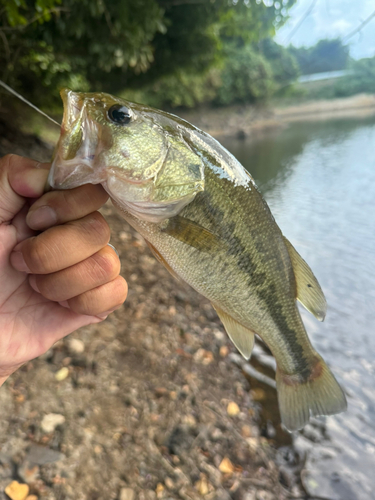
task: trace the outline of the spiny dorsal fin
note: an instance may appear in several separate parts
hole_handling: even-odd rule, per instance
[[[292,264],[297,286],[297,298],[302,305],[320,321],[324,320],[326,314],[327,306],[326,300],[323,292],[318,282],[309,266],[298,253],[291,243],[284,237],[284,241],[285,241]]]
[[[229,337],[243,357],[248,360],[250,358],[253,348],[255,339],[254,334],[251,330],[247,329],[218,307],[213,305],[213,306],[222,322]]]
[[[222,244],[220,238],[202,226],[191,220],[178,215],[171,218],[166,226],[162,231],[179,240],[203,252],[207,252],[209,253],[219,249]]]

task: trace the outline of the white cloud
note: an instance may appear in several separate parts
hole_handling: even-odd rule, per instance
[[[375,4],[374,0],[317,0],[314,9],[291,39],[291,43],[297,46],[307,46],[314,45],[319,39],[326,38],[331,38],[344,37],[359,26],[374,10]],[[351,38],[349,42],[352,56],[356,58],[367,57],[371,57],[375,55],[375,17],[369,24],[362,29],[360,33]],[[297,0],[296,4],[290,11],[290,19],[283,28],[280,29],[276,36],[276,40],[280,43],[287,43],[290,34],[309,8],[311,4],[312,0]]]

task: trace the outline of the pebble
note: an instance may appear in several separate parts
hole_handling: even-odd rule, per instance
[[[219,466],[219,469],[222,473],[227,474],[232,474],[234,471],[234,467],[232,463],[228,457],[224,457]]]
[[[68,348],[71,353],[76,354],[81,354],[84,352],[85,348],[84,342],[82,340],[74,338],[72,338],[68,340]]]
[[[195,487],[198,492],[203,496],[208,494],[209,493],[214,489],[212,485],[209,482],[205,474],[201,474],[200,479],[195,483]]]
[[[26,484],[19,483],[18,481],[14,481],[9,484],[5,487],[5,492],[11,500],[26,500],[27,497],[29,492],[29,486]]]
[[[210,364],[214,359],[213,353],[204,349],[200,348],[196,352],[193,357],[195,361],[203,364],[206,365]]]
[[[240,413],[240,409],[236,402],[230,402],[227,407],[227,412],[229,416],[236,416]]]
[[[41,423],[41,427],[44,432],[49,433],[53,432],[56,428],[57,426],[61,425],[65,422],[65,418],[64,416],[60,414],[50,413],[51,414],[46,414],[43,418]]]
[[[34,464],[32,464],[27,460],[26,460],[18,467],[17,471],[19,476],[24,482],[29,484],[30,483],[34,482],[39,476],[39,466]]]
[[[63,367],[55,373],[55,378],[57,381],[61,381],[65,380],[68,376],[69,374],[69,370],[67,367]]]
[[[224,345],[220,347],[220,356],[222,357],[226,357],[228,355],[229,351],[228,347]]]
[[[123,487],[125,488],[121,488],[119,496],[119,500],[134,500],[135,494],[134,490],[131,488]]]
[[[168,489],[173,490],[175,487],[175,485],[173,481],[170,477],[167,477],[164,482],[165,482],[165,484]]]
[[[243,425],[241,431],[242,436],[246,438],[251,437],[252,435],[252,431],[250,426],[248,425]]]
[[[270,492],[265,490],[259,490],[257,491],[256,500],[273,500],[275,499],[274,495]]]
[[[164,485],[162,483],[158,483],[155,490],[157,498],[163,498],[164,494],[164,489],[165,491]]]
[[[35,444],[32,444],[29,449],[25,459],[25,461],[30,463],[34,465],[43,465],[56,462],[65,458],[64,454],[52,449],[48,448],[48,447]]]

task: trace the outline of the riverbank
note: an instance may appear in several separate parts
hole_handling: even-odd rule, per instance
[[[42,357],[27,364],[12,376],[0,391],[0,499],[5,499],[4,490],[15,480],[28,486],[33,498],[75,500],[99,499],[136,500],[176,499],[191,500],[284,500],[292,495],[303,496],[289,465],[293,450],[283,453],[273,447],[274,429],[259,423],[260,401],[264,396],[244,375],[231,356],[235,351],[209,302],[183,283],[175,281],[151,254],[144,240],[107,203],[102,210],[112,230],[112,242],[119,252],[123,275],[129,283],[129,296],[124,306],[102,323],[81,329],[56,345]],[[10,152],[46,161],[53,150],[38,139],[11,130],[0,127],[0,155]]]
[[[222,136],[235,136],[241,138],[256,136],[270,130],[284,127],[293,122],[303,122],[328,120],[334,118],[357,118],[375,115],[375,95],[360,94],[351,97],[329,100],[318,100],[295,104],[282,105],[271,105],[259,107],[251,105],[242,105],[211,109],[203,108],[196,110],[178,113],[183,118],[212,135],[218,138]]]

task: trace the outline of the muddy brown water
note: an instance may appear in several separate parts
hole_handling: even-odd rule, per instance
[[[281,229],[311,266],[320,282],[328,300],[328,313],[324,323],[320,323],[307,313],[301,310],[310,337],[314,345],[327,361],[347,393],[349,407],[347,412],[337,416],[316,420],[303,431],[292,436],[295,449],[305,454],[304,486],[312,497],[322,497],[334,500],[373,500],[375,487],[375,234],[375,117],[359,120],[336,120],[314,123],[296,123],[283,130],[268,134],[256,141],[229,139],[220,140],[251,173],[264,194]],[[277,394],[270,390],[266,418],[270,418]],[[279,432],[276,438],[281,446],[285,444],[285,436]],[[273,424],[278,427],[277,412]]]

